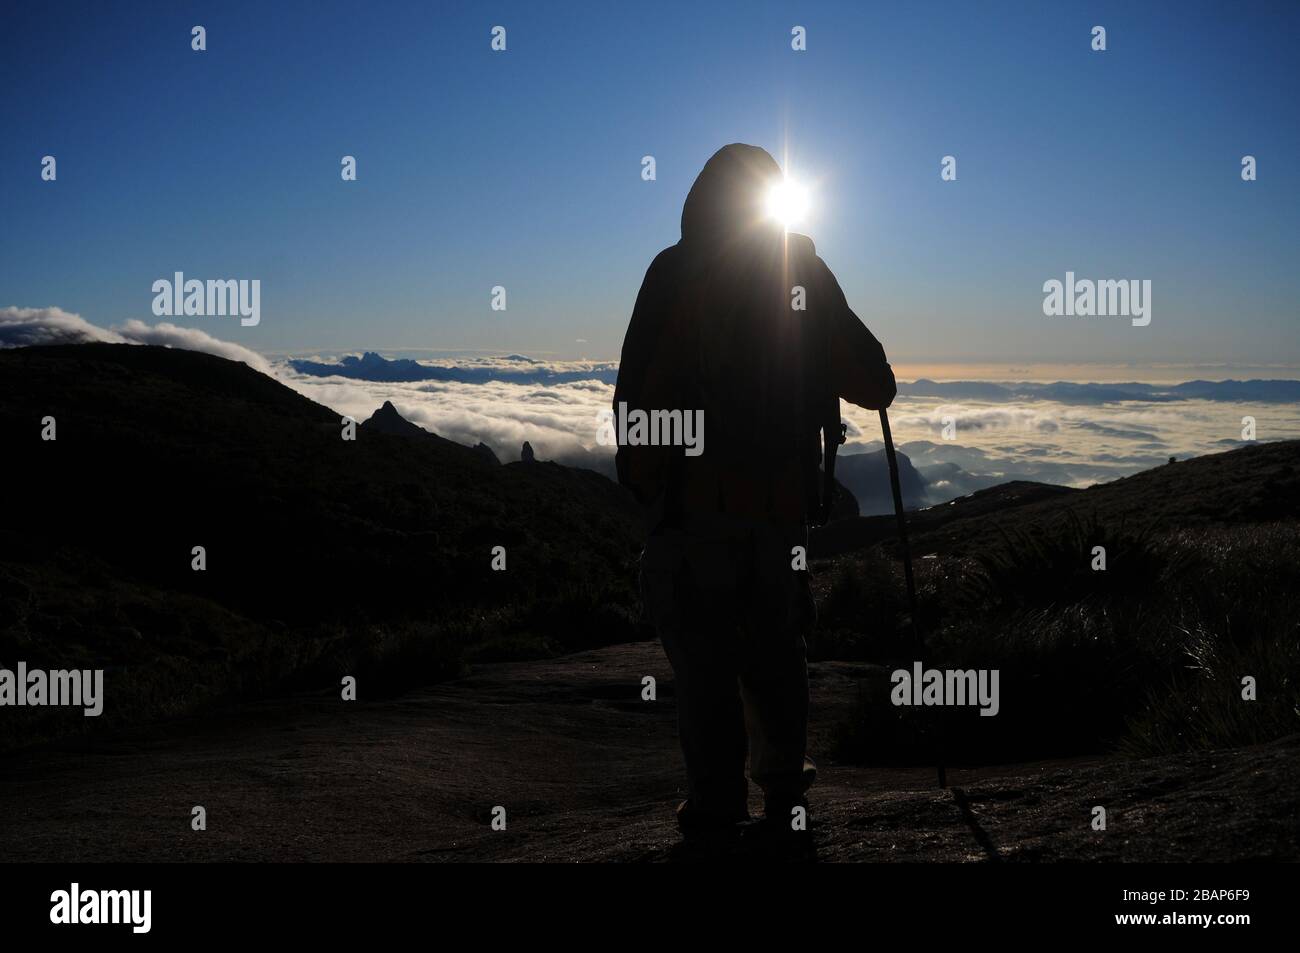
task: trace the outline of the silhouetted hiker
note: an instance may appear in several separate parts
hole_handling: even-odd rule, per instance
[[[808,523],[818,521],[824,493],[821,431],[835,447],[840,439],[839,397],[873,410],[890,405],[897,390],[881,345],[850,309],[837,282],[806,236],[791,234],[763,215],[765,193],[783,177],[771,155],[753,146],[734,144],[719,150],[706,164],[683,205],[681,241],[660,253],[648,268],[624,342],[614,402],[615,421],[637,411],[703,411],[703,451],[691,456],[680,446],[652,445],[632,427],[618,429],[617,476],[649,510],[651,530],[641,558],[641,593],[675,673],[680,738],[688,776],[688,798],[677,810],[685,834],[724,830],[748,819],[745,762],[748,747],[751,777],[764,790],[766,818],[787,828],[816,772],[806,753],[808,690],[804,640],[816,617],[808,576],[794,548],[806,547]]]

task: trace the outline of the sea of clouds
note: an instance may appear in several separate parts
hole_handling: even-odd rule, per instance
[[[1081,487],[1127,475],[1177,459],[1241,446],[1244,416],[1255,418],[1258,440],[1300,438],[1300,408],[1287,387],[1192,388],[1190,397],[1170,387],[1129,390],[1114,384],[919,381],[903,383],[890,415],[895,441],[924,478],[928,503],[939,503],[1007,480],[1024,479]],[[611,406],[616,363],[592,361],[541,361],[519,355],[440,357],[395,365],[377,355],[340,364],[340,355],[309,355],[271,360],[247,348],[211,337],[200,329],[132,320],[104,329],[59,308],[0,308],[0,347],[91,341],[161,345],[203,351],[247,364],[341,414],[363,421],[387,400],[408,420],[450,439],[471,445],[484,441],[504,461],[518,460],[523,442],[529,441],[538,457],[612,473],[612,448],[597,444],[597,413]],[[843,404],[850,439],[842,453],[871,452],[881,448],[877,413]],[[368,379],[413,373],[422,380]]]

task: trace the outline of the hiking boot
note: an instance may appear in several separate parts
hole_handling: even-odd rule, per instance
[[[770,794],[765,797],[764,814],[764,822],[776,828],[781,828],[793,834],[806,834],[810,826],[807,797],[801,795],[790,797],[773,796]],[[794,826],[797,818],[800,825],[799,829]],[[801,813],[796,817],[796,809],[801,809]]]
[[[811,832],[811,820],[809,816],[807,799],[802,796],[786,799],[775,799],[769,796],[765,801],[765,816],[759,821],[745,828],[743,832],[743,844],[745,851],[769,860],[801,861],[816,860],[816,853]],[[795,828],[796,808],[802,808],[802,813],[798,817],[800,826]]]
[[[751,819],[747,810],[743,808],[725,813],[698,809],[688,799],[681,802],[676,811],[676,816],[679,829],[684,837],[691,840],[722,838],[739,835],[740,825],[748,823]]]

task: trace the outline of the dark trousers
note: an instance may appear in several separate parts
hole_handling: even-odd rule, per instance
[[[782,531],[765,523],[713,517],[651,535],[641,559],[641,587],[646,608],[656,626],[674,672],[679,718],[679,733],[687,771],[691,808],[727,817],[746,812],[745,756],[749,755],[751,777],[771,800],[791,801],[802,795],[808,776],[805,771],[808,701],[805,637],[816,620],[807,571],[793,568],[793,546],[806,546],[806,533]]]

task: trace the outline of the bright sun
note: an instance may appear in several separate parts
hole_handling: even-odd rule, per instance
[[[802,223],[808,211],[809,203],[808,189],[791,179],[783,179],[772,186],[768,191],[765,202],[767,215],[784,226],[787,230]]]

